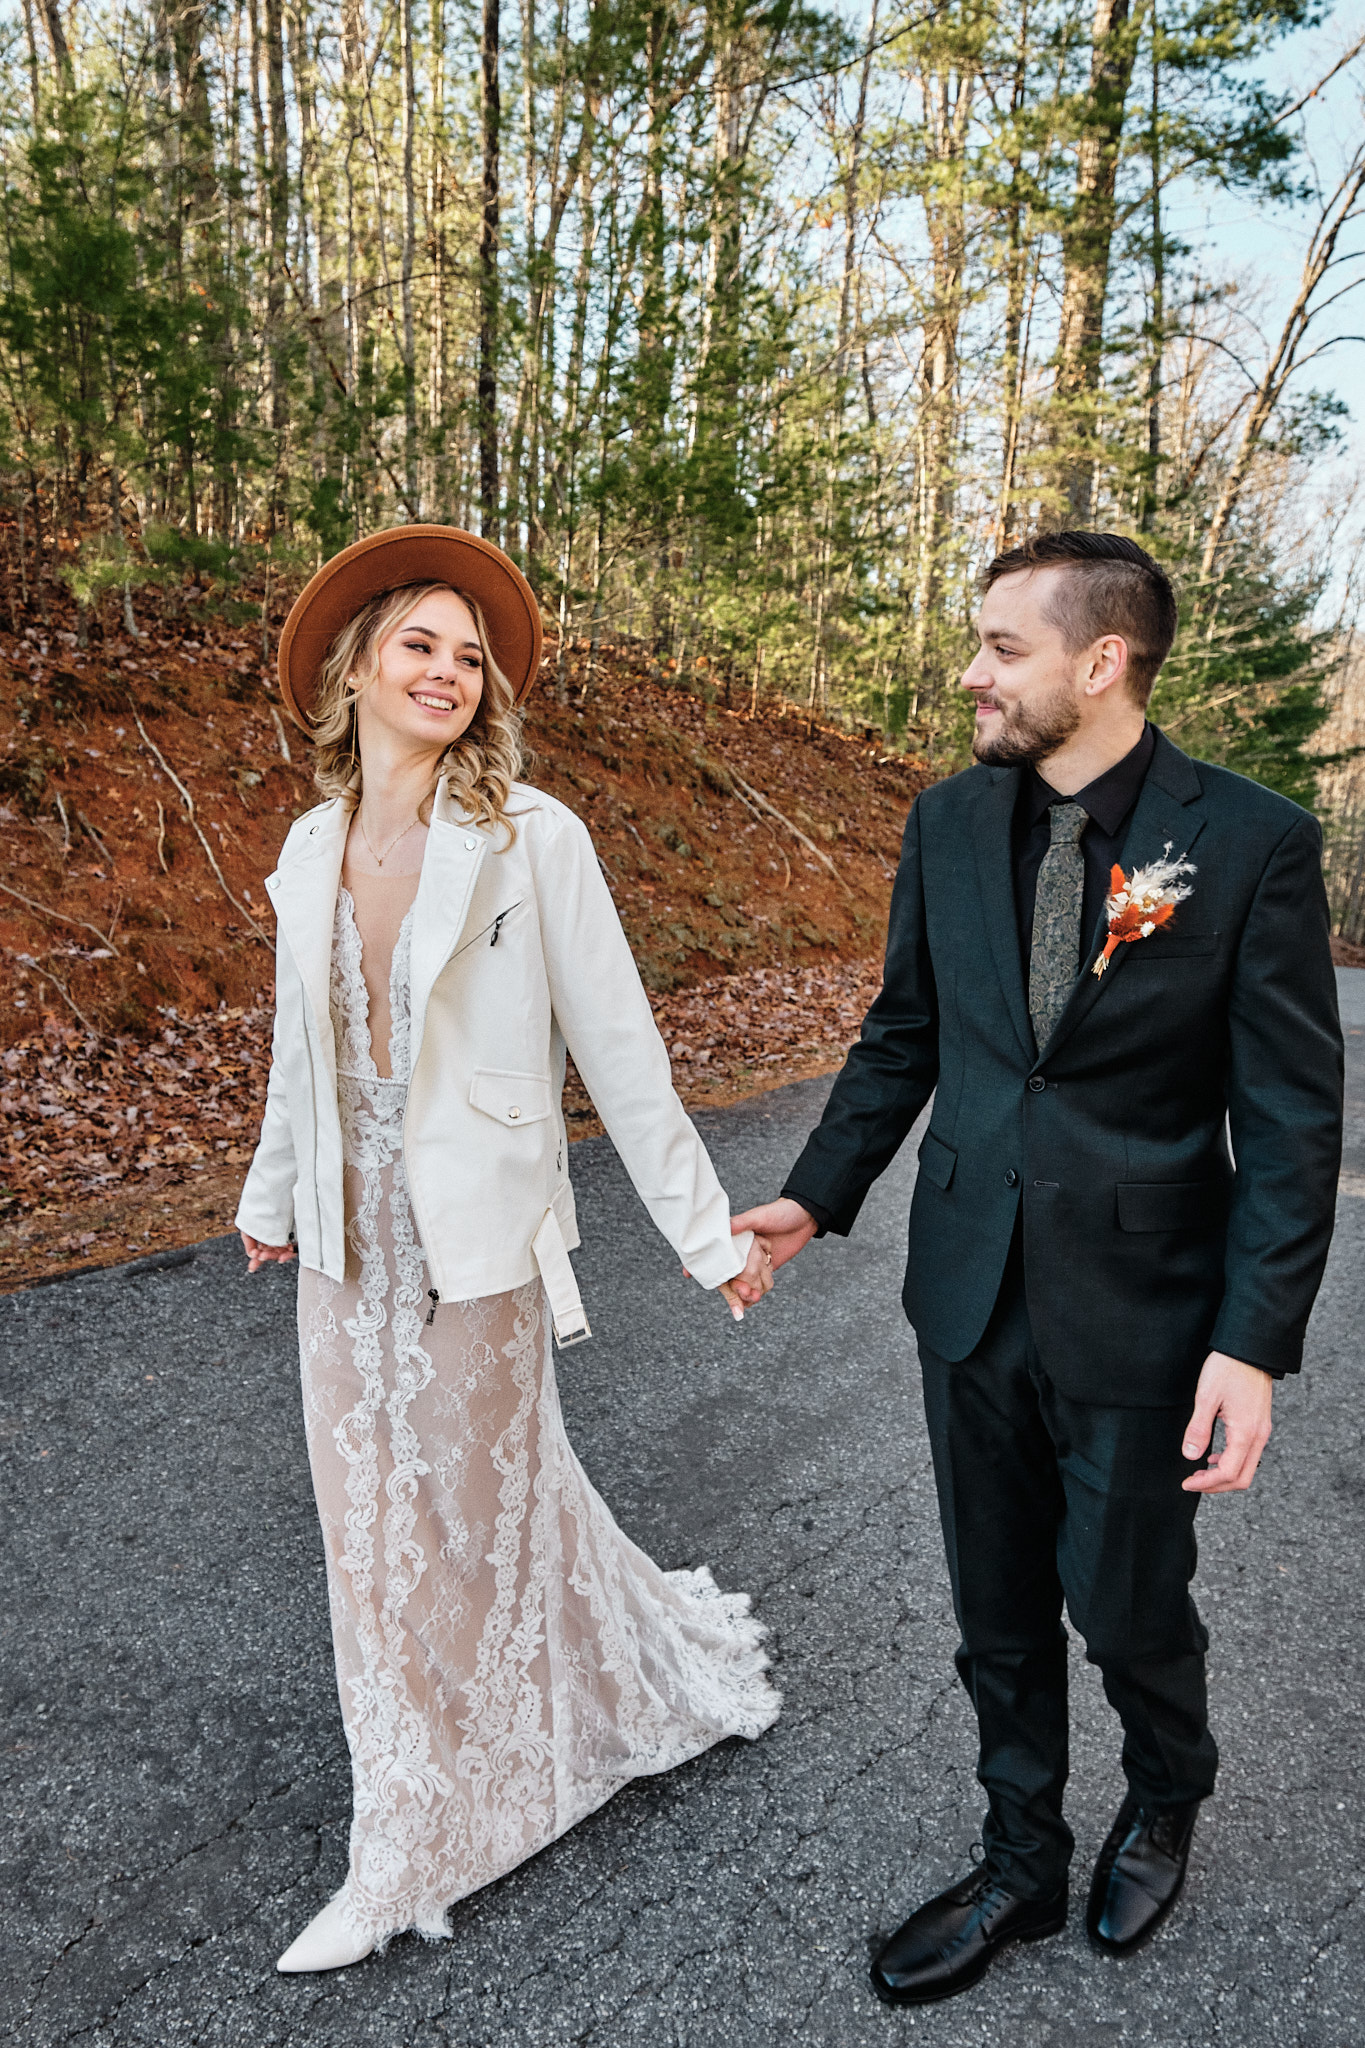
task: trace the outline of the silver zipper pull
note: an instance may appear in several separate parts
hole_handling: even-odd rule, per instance
[[[505,911],[498,915],[494,922],[490,944],[490,949],[498,943],[501,925],[509,912]]]
[[[436,1308],[440,1299],[439,1292],[434,1289],[428,1289],[428,1296],[431,1303],[431,1307],[425,1320],[425,1326],[429,1327],[434,1324]]]

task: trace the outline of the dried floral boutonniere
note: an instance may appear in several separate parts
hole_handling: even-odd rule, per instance
[[[1145,938],[1170,921],[1178,904],[1192,895],[1192,888],[1179,880],[1181,876],[1195,872],[1194,864],[1183,858],[1170,860],[1171,842],[1166,843],[1165,857],[1137,869],[1128,878],[1117,864],[1111,868],[1111,891],[1105,906],[1108,931],[1107,941],[1091,972],[1101,977],[1119,945]]]

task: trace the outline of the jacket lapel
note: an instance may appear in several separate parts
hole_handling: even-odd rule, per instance
[[[1122,865],[1127,873],[1162,857],[1169,846],[1171,858],[1184,858],[1194,845],[1206,821],[1201,784],[1194,762],[1157,730],[1156,747],[1122,853]],[[1044,1051],[1050,1057],[1105,995],[1133,947],[1120,944],[1102,976],[1097,977],[1092,970],[1107,935],[1102,921],[1094,935],[1081,973]]]
[[[984,770],[974,841],[984,920],[1009,1015],[1031,1065],[1035,1056],[1032,1028],[1028,1011],[1019,943],[1013,880],[1012,823],[1021,777],[1018,768]]]
[[[434,984],[457,945],[466,924],[476,884],[491,843],[485,829],[466,819],[453,803],[444,779],[437,790],[413,916],[411,979],[410,1073],[415,1073],[421,1049],[427,1010]]]
[[[328,1072],[335,1078],[335,1045],[330,1006],[331,949],[339,882],[351,811],[338,799],[321,808],[296,850],[292,850],[266,882],[281,930],[300,976]]]

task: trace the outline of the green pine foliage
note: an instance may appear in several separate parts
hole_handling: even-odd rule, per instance
[[[1309,0],[1194,0],[1116,10],[1103,36],[1084,0],[849,10],[750,0],[525,0],[517,12],[316,0],[192,0],[175,10],[81,0],[68,14],[30,9],[7,30],[13,95],[0,124],[0,514],[12,535],[11,602],[39,610],[58,581],[77,599],[82,635],[137,630],[137,605],[191,577],[225,591],[246,573],[289,579],[364,532],[405,517],[445,519],[495,536],[523,562],[559,635],[638,639],[707,688],[780,695],[818,716],[859,723],[947,768],[965,758],[968,726],[956,683],[971,645],[975,576],[994,551],[1040,520],[1137,531],[1177,569],[1185,624],[1156,709],[1184,743],[1311,802],[1335,652],[1315,626],[1331,535],[1311,535],[1309,483],[1332,450],[1333,408],[1287,375],[1261,409],[1237,400],[1274,354],[1250,329],[1234,287],[1162,221],[1171,182],[1318,207],[1274,64],[1281,37],[1307,18]]]

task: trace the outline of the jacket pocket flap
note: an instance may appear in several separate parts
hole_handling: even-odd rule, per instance
[[[1222,1180],[1177,1184],[1121,1184],[1117,1186],[1117,1208],[1119,1228],[1128,1232],[1196,1231],[1215,1229],[1225,1218],[1228,1202],[1228,1184]]]
[[[931,1132],[927,1132],[921,1143],[918,1154],[921,1171],[930,1182],[942,1190],[948,1190],[953,1177],[958,1155]]]
[[[473,1074],[470,1092],[471,1105],[508,1128],[544,1120],[553,1114],[551,1083],[548,1078],[522,1072],[480,1069]]]

